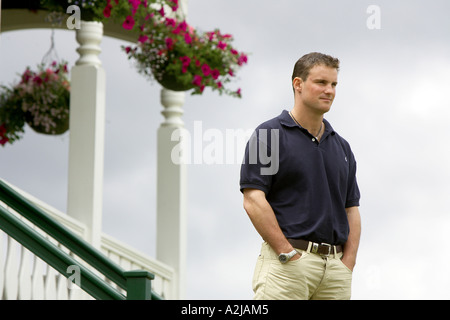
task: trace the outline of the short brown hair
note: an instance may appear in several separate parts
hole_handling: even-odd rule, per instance
[[[301,57],[295,64],[292,76],[292,81],[297,77],[301,78],[304,81],[306,81],[310,71],[314,66],[319,65],[323,65],[329,67],[334,68],[339,72],[339,65],[340,61],[336,58],[332,57],[332,56],[316,52],[312,52]]]

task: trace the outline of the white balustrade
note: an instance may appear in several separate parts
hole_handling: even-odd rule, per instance
[[[81,28],[76,31],[76,39],[79,44],[78,52],[80,56],[75,65],[71,70],[70,122],[68,189],[68,198],[67,211],[68,215],[83,223],[87,229],[87,240],[94,246],[98,248],[100,244],[102,225],[103,180],[104,152],[105,111],[106,89],[106,76],[98,56],[101,51],[100,44],[103,34],[103,23],[91,21],[81,21]]]
[[[185,100],[185,93],[162,89],[161,93],[162,113],[164,120],[158,129],[157,136],[157,259],[174,268],[177,285],[173,294],[176,299],[183,299],[185,294],[186,270],[187,215],[186,211],[187,203],[187,173],[186,164],[178,158],[173,159],[173,151],[177,148],[182,152],[186,151],[186,131],[181,117],[183,113],[182,107]]]
[[[0,228],[0,299],[21,300],[68,300],[93,299],[88,294],[74,285],[68,285],[67,278],[49,266],[43,261],[6,234]],[[173,269],[165,264],[150,257],[107,235],[103,234],[101,240],[101,251],[109,258],[125,270],[133,270],[140,269],[149,271],[155,275],[155,280],[152,281],[152,290],[166,299],[173,299],[176,291],[175,284],[175,273]],[[30,201],[45,211],[58,221],[82,238],[86,233],[86,227],[81,223],[21,190],[10,185]],[[35,230],[66,252],[70,254],[69,250],[45,234],[41,230],[34,227]],[[13,210],[0,201],[0,205],[32,227],[33,225],[19,215]],[[74,259],[78,260],[77,256],[71,255]]]

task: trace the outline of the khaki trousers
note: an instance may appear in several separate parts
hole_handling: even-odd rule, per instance
[[[254,300],[291,300],[295,299],[304,300],[350,300],[351,292],[352,271],[344,265],[341,260],[342,254],[333,252],[328,257],[309,252],[310,248],[307,251],[296,249],[301,255],[299,259],[283,264],[279,262],[277,254],[272,249],[267,242],[264,242],[256,265],[252,285],[255,293]]]

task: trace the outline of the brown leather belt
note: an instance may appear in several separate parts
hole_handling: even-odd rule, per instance
[[[331,254],[338,253],[343,251],[341,245],[336,246],[324,243],[319,244],[319,243],[312,242],[300,239],[287,239],[289,242],[294,248],[302,250],[307,251],[310,246],[310,252],[319,254],[327,256]],[[311,242],[311,246],[309,245]],[[333,250],[335,249],[336,251]]]

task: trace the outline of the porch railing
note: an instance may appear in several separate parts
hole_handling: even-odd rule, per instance
[[[6,233],[0,236],[0,298],[7,299],[20,299],[73,298],[77,295],[84,296],[71,288],[78,286],[86,293],[85,297],[97,299],[160,299],[161,297],[151,289],[151,281],[155,276],[147,270],[126,271],[101,252],[93,247],[74,232],[52,217],[36,204],[26,198],[5,182],[0,180],[0,229]],[[31,267],[34,271],[38,268],[47,268],[46,272],[31,272],[27,272]],[[22,245],[21,250],[17,250],[18,243]]]

